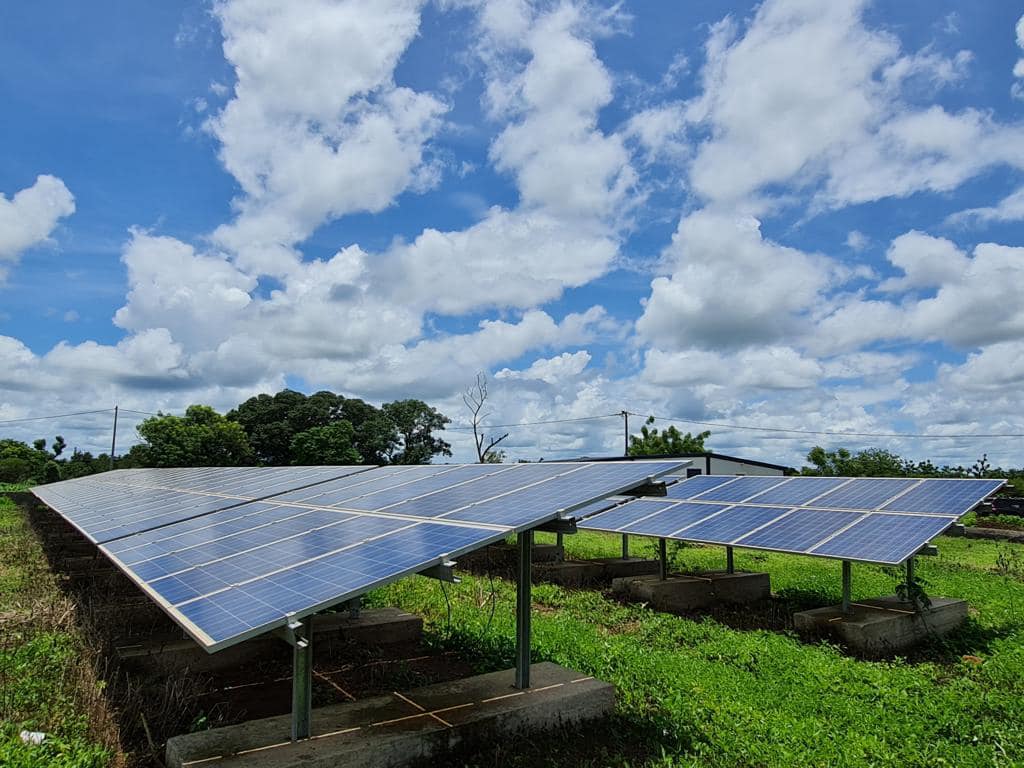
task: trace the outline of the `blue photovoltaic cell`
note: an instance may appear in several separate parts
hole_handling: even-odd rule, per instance
[[[442,466],[425,465],[421,466],[403,466],[381,467],[368,472],[337,479],[306,488],[280,494],[274,496],[274,501],[302,503],[320,506],[341,506],[347,501],[383,489],[407,484],[417,480],[433,476],[449,468]]]
[[[480,503],[445,516],[445,519],[504,525],[516,528],[547,513],[554,519],[556,511],[569,509],[587,502],[618,493],[644,482],[648,477],[661,475],[679,467],[679,462],[624,462],[620,463],[597,463],[577,465],[574,471],[553,477],[512,494]],[[542,464],[518,465],[528,472]],[[574,464],[562,464],[569,469]]]
[[[530,465],[515,465],[499,469],[492,464],[490,473],[480,477],[461,478],[461,483],[455,487],[441,489],[422,497],[385,507],[389,513],[428,517],[446,515],[480,501],[500,496],[546,480],[557,475],[575,471],[585,471],[585,467],[562,464],[549,463]],[[446,478],[447,474],[434,479],[440,480]]]
[[[728,508],[719,515],[706,521],[697,523],[678,532],[673,536],[688,541],[728,544],[755,528],[779,517],[785,513],[785,509],[770,507],[745,506]]]
[[[929,479],[923,485],[911,489],[882,508],[886,511],[899,511],[947,515],[957,517],[969,511],[977,504],[1003,484],[1003,480]]]
[[[346,501],[341,505],[346,508],[367,511],[375,511],[418,497],[433,493],[487,474],[498,472],[502,469],[499,465],[478,464],[448,467],[442,472],[394,487],[387,487]]]
[[[591,516],[578,522],[578,527],[587,529],[614,532],[650,515],[661,512],[674,506],[679,502],[669,499],[639,499],[596,515]]]
[[[837,488],[848,481],[848,478],[823,477],[800,477],[787,479],[783,484],[758,494],[748,499],[748,503],[759,504],[784,505],[791,505],[798,506],[807,504],[817,497]]]
[[[785,481],[785,477],[777,476],[747,476],[736,478],[731,482],[706,491],[695,497],[696,500],[705,501],[740,502],[745,500],[756,494],[763,492]]]
[[[856,512],[810,509],[794,509],[783,518],[735,541],[738,545],[793,552],[805,552],[834,533],[862,517],[864,513]]]
[[[816,500],[813,506],[824,508],[838,508],[874,510],[897,494],[921,481],[914,479],[885,478],[858,478]]]
[[[368,467],[219,468],[119,470],[38,487],[33,490],[39,498],[56,510],[95,543],[105,543],[126,536],[239,505],[253,499],[329,478],[364,472]]]
[[[658,514],[648,517],[626,527],[623,532],[628,533],[664,537],[670,537],[682,529],[688,529],[691,525],[718,513],[722,516],[729,514],[727,505],[701,504],[682,502]],[[681,535],[686,536],[686,530]]]
[[[852,560],[859,560],[897,565],[901,563],[914,554],[928,541],[943,532],[950,524],[949,518],[874,513],[869,515],[832,539],[813,550],[813,554]]]
[[[734,476],[720,476],[698,475],[667,487],[667,497],[675,499],[687,499],[723,484],[738,479]]]

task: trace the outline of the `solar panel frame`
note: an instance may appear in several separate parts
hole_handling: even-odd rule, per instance
[[[796,554],[889,565],[897,565],[915,554],[928,539],[920,540],[927,532],[929,539],[937,535],[1006,481],[998,480],[950,479],[938,487],[946,489],[973,487],[972,491],[958,494],[956,503],[946,504],[947,511],[940,513],[920,511],[933,503],[935,494],[920,490],[946,479],[878,478],[772,478],[779,481],[767,490],[751,496],[744,496],[745,490],[758,483],[747,482],[737,486],[734,494],[714,493],[750,476],[703,476],[680,481],[675,503],[655,508],[656,499],[647,497],[648,507],[637,507],[640,499],[591,515],[579,524],[580,528]],[[838,545],[828,546],[835,537],[841,542],[856,540],[857,531],[869,531],[873,518],[896,521],[890,524],[894,530],[917,531],[907,544],[868,541],[871,547],[859,551],[851,547],[839,552]],[[728,502],[706,500],[705,495],[744,497],[744,501],[734,502],[705,519],[675,530],[671,523],[659,524],[659,518],[680,517],[677,505],[714,507]],[[729,530],[714,536],[706,534],[708,529],[727,528],[742,512],[757,507],[761,509],[752,522],[765,521],[746,530],[738,523],[731,531],[741,534],[729,540]],[[847,504],[851,498],[870,498],[884,506],[858,509],[818,504],[832,496]],[[788,529],[802,546],[782,544],[770,537]],[[687,493],[679,487],[700,479],[699,493]],[[820,539],[805,531],[814,527],[815,517],[821,533]],[[807,499],[803,505],[782,503],[791,498]],[[854,483],[859,484],[844,494],[835,494]],[[813,487],[800,489],[795,484],[807,484]],[[901,503],[913,509],[900,510]],[[764,499],[780,503],[758,503]],[[846,530],[862,526],[848,535]]]
[[[273,497],[249,500],[232,498],[231,505],[198,515],[189,514],[154,528],[144,528],[97,544],[102,552],[209,653],[233,645],[406,576],[423,571],[485,545],[559,517],[680,468],[685,462],[651,462],[612,465],[598,462],[494,467],[475,465],[465,472],[457,465],[440,465],[436,472],[413,474],[448,475],[453,487],[466,487],[476,480],[508,472],[522,477],[514,489],[449,511],[436,518],[413,517],[389,511],[390,505],[371,511],[279,500],[294,493],[282,492]],[[119,478],[119,483],[93,485],[107,495],[114,484],[130,497],[166,491],[165,483],[209,485],[218,474],[212,470],[181,471],[161,477],[159,472],[140,470]],[[362,577],[349,583],[335,583],[318,578],[315,563],[326,563],[341,552],[348,552],[347,563],[362,563]],[[530,510],[524,515],[507,515],[502,523],[460,519],[459,512],[516,503],[528,495]],[[293,596],[304,592],[290,574],[308,568],[304,602],[286,604],[265,602],[270,595]],[[231,472],[230,480],[239,491],[254,477],[249,471]],[[359,473],[387,472],[391,485],[400,485],[401,473],[388,469],[358,467]],[[181,498],[220,498],[222,494],[181,488]],[[511,484],[490,482],[479,484],[481,494],[506,488]],[[347,526],[365,531],[352,540],[335,535]],[[346,484],[356,488],[352,475],[312,484]],[[432,532],[436,539],[426,547],[420,540]],[[346,573],[345,566],[334,564],[332,573]],[[401,552],[421,558],[401,561]],[[213,617],[208,627],[199,616]],[[55,511],[71,521],[57,506]],[[418,490],[432,487],[419,483]]]

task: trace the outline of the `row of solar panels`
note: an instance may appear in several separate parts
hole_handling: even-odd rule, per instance
[[[85,535],[199,642],[212,652],[362,594],[367,591],[498,540],[515,531],[532,528],[596,500],[634,488],[680,467],[682,462],[500,464],[374,467],[159,469],[117,471],[38,487],[33,492]]]
[[[667,538],[691,542],[727,545],[894,565],[904,562],[958,518],[1003,484],[1003,480],[933,479],[698,476],[667,487],[667,499],[640,499],[600,512],[601,503],[591,506],[595,513],[580,524],[587,529]]]

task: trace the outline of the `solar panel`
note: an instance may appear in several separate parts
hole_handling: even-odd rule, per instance
[[[879,507],[902,492],[921,482],[916,479],[890,478],[857,478],[815,500],[815,506],[825,508],[874,509]]]
[[[396,579],[420,571],[522,529],[531,528],[612,494],[621,493],[682,466],[680,462],[587,463],[364,468],[334,468],[334,479],[250,502],[216,492],[217,470],[145,470],[64,487],[46,486],[35,490],[42,500],[54,499],[58,512],[95,528],[107,503],[120,505],[99,539],[101,550],[208,650],[215,650],[262,633]],[[222,472],[219,477],[241,494],[267,488],[271,480],[248,468]],[[159,514],[129,512],[136,502],[147,500]],[[168,488],[189,483],[201,485],[205,491]],[[316,473],[302,473],[300,482],[324,476]],[[272,482],[284,482],[281,472]]]
[[[876,513],[866,515],[860,520],[822,544],[809,551],[813,554],[824,555],[842,559],[861,560],[893,564],[901,563],[920,549],[922,545],[948,528],[950,524],[949,518],[918,515],[904,515]]]
[[[887,511],[898,511],[943,514],[959,516],[970,510],[980,500],[1000,488],[1004,481],[983,479],[971,480],[949,479],[928,479],[920,485],[899,496],[881,508]]]
[[[728,544],[754,529],[775,520],[787,511],[776,507],[745,506],[728,508],[720,514],[686,528],[678,533],[689,540],[699,542]]]
[[[859,512],[806,509],[793,509],[785,516],[778,520],[736,539],[735,543],[740,546],[790,552],[804,553],[825,539],[864,515]]]
[[[694,524],[711,518],[729,508],[727,505],[694,504],[682,502],[658,514],[649,515],[625,527],[623,532],[667,538],[672,537],[680,530],[687,530]]]
[[[734,476],[724,476],[698,475],[667,487],[667,497],[675,499],[687,499],[723,484],[738,479]]]
[[[673,496],[688,501],[641,499],[586,517],[578,526],[584,529],[640,534],[689,541],[747,547],[896,565],[914,555],[923,545],[1005,482],[1000,480],[944,479],[697,476],[670,487]]]
[[[335,467],[215,468],[118,470],[35,487],[32,492],[45,503],[59,513],[92,542],[101,543],[152,528],[156,528],[290,490],[345,476],[357,475],[373,468],[365,466],[333,466]],[[234,492],[214,490],[218,481]]]
[[[773,477],[767,476],[752,476],[750,477],[739,477],[730,482],[708,490],[693,498],[704,501],[715,501],[742,502],[757,494],[764,492],[784,482],[785,478],[777,476]]]
[[[788,505],[804,505],[816,498],[848,482],[849,478],[821,477],[803,477],[799,478],[789,478],[785,482],[752,497],[748,500],[750,503]]]

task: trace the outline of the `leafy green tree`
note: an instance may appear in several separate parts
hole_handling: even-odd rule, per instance
[[[138,425],[137,430],[145,442],[132,447],[127,456],[133,466],[154,467],[197,466],[235,466],[252,464],[254,456],[242,425],[227,419],[207,405],[191,405],[183,417],[163,414],[147,419]]]
[[[53,459],[53,455],[45,450],[46,443],[44,439],[34,441],[32,446],[20,441],[9,439],[0,439],[0,482],[12,483],[43,482],[46,476],[46,465]]]
[[[634,456],[667,455],[681,455],[706,452],[704,441],[710,437],[711,431],[705,431],[694,435],[689,432],[683,434],[675,426],[669,426],[663,432],[651,426],[655,421],[653,416],[648,418],[642,427],[640,435],[630,435],[629,455]]]
[[[395,451],[401,439],[395,424],[377,408],[359,399],[348,399],[328,391],[321,391],[309,396],[287,389],[272,395],[263,394],[249,399],[227,414],[228,418],[240,423],[245,430],[260,462],[271,465],[284,465],[294,463],[292,448],[294,437],[315,427],[324,427],[339,421],[347,421],[353,429],[352,444],[359,454],[363,463],[384,464]]]
[[[292,463],[298,465],[341,465],[361,463],[362,457],[353,445],[354,433],[352,425],[347,420],[339,420],[324,426],[317,426],[300,433],[293,438],[291,446]]]
[[[66,447],[66,443],[64,437],[60,435],[57,435],[52,443],[51,450],[55,459],[62,454]]]
[[[828,476],[857,477],[896,477],[907,476],[912,466],[899,456],[887,450],[874,448],[861,450],[855,454],[845,448],[839,448],[834,451],[828,451],[816,445],[808,454],[807,459],[814,467],[804,469],[804,474]]]
[[[451,447],[449,443],[434,435],[435,431],[443,430],[451,420],[421,400],[409,399],[384,404],[381,409],[397,430],[400,437],[400,450],[392,453],[390,462],[398,464],[420,464],[429,463],[434,456],[440,454],[451,457]]]

